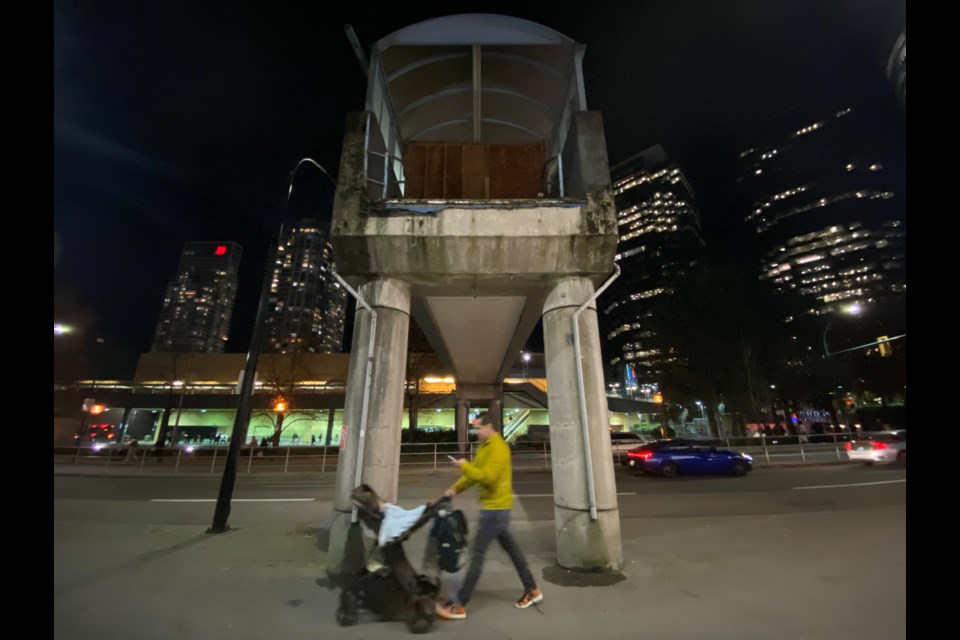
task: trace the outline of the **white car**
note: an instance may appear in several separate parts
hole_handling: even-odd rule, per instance
[[[906,467],[906,430],[899,430],[858,434],[854,439],[845,445],[848,458],[852,461],[859,461],[869,465],[875,463],[895,463],[901,466]]]
[[[611,451],[616,456],[623,454],[643,444],[654,441],[650,437],[634,432],[624,432],[610,431],[611,447]]]

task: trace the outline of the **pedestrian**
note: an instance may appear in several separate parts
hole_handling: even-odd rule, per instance
[[[260,447],[267,447],[269,444],[268,440],[265,436],[261,439],[260,443]]]
[[[315,446],[316,444],[316,438],[315,434],[313,435],[311,435],[311,446]]]
[[[299,438],[298,434],[294,433],[292,437],[292,441],[293,445],[297,445]]]
[[[129,441],[127,451],[126,461],[131,462],[137,460],[138,456],[138,440],[135,438],[131,438]]]
[[[437,616],[449,620],[465,618],[467,605],[482,571],[486,552],[490,544],[496,540],[509,556],[520,578],[524,591],[514,606],[518,608],[526,608],[543,600],[543,594],[538,587],[519,547],[509,531],[510,515],[513,503],[511,456],[508,446],[496,429],[492,417],[484,412],[473,421],[479,445],[473,463],[461,458],[453,461],[462,474],[460,479],[443,494],[451,497],[474,485],[478,486],[478,496],[481,506],[472,552],[471,561],[463,584],[452,600],[437,606]]]

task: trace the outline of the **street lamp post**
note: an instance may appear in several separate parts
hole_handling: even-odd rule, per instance
[[[233,490],[235,483],[237,461],[240,449],[244,442],[250,417],[253,386],[261,343],[269,297],[274,259],[268,265],[264,278],[238,400],[238,407],[231,435],[224,472],[217,500],[213,523],[206,533],[224,533],[230,530],[228,521]],[[336,183],[327,171],[315,161],[309,158],[304,158],[298,162],[290,173],[288,179],[288,188],[283,201],[278,240],[283,236],[284,224],[295,177],[300,167],[305,163],[312,164],[331,180],[336,188]]]
[[[831,353],[828,348],[827,335],[830,328],[833,322],[836,318],[836,316],[832,316],[828,322],[824,330],[822,338],[825,357],[829,358],[836,353],[842,353],[840,352]],[[854,303],[843,309],[843,313],[850,315],[856,316],[860,314],[862,310],[859,304]]]
[[[522,354],[523,368],[523,377],[524,381],[527,381],[528,371],[528,364],[531,358],[531,354],[525,352]]]
[[[709,423],[705,411],[704,405],[701,401],[697,400],[696,403],[700,409],[704,423],[705,432],[706,430],[709,434]]]

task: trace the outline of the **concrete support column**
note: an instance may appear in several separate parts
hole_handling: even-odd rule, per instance
[[[346,443],[339,455],[328,559],[329,566],[336,567],[341,562],[352,510],[350,494],[356,483],[357,464],[362,464],[361,482],[370,485],[384,500],[395,503],[397,498],[404,387],[406,367],[410,301],[410,287],[402,280],[382,278],[360,286],[359,293],[377,313],[372,362],[369,361],[369,344],[371,329],[371,314],[358,304],[356,313],[344,411],[344,423],[346,427]],[[363,459],[358,461],[362,411],[366,394],[367,420]],[[372,382],[368,394],[366,388],[367,366],[372,366]]]
[[[155,439],[155,445],[164,446],[166,438],[168,434],[169,423],[172,411],[172,407],[168,407],[164,409],[161,415],[161,419],[160,424],[157,430],[157,435]]]
[[[502,401],[500,397],[495,398],[490,400],[489,405],[489,412],[493,418],[497,432],[502,434],[503,429],[502,412]]]
[[[594,293],[593,281],[582,277],[569,277],[554,281],[544,306],[543,320],[550,426],[558,565],[570,569],[619,571],[623,565],[619,515],[609,432],[609,422],[595,303],[579,315],[580,343],[588,428],[598,519],[591,521],[584,438],[581,423],[574,343],[571,318],[578,307]]]
[[[461,454],[465,454],[467,450],[468,444],[469,427],[467,419],[469,401],[462,400],[459,396],[456,401],[456,419],[455,424],[458,447]]]
[[[129,431],[129,427],[130,417],[132,412],[132,408],[128,407],[124,409],[123,416],[121,422],[122,429],[117,442],[119,444],[123,443],[127,436]]]
[[[480,407],[486,407],[486,411],[492,415],[499,431],[501,426],[502,404],[501,400],[502,390],[500,384],[486,384],[464,383],[458,382],[456,394],[457,406],[457,415],[456,419],[457,437],[461,452],[466,452],[469,447],[468,437],[469,433],[468,413],[471,406],[475,408]]]

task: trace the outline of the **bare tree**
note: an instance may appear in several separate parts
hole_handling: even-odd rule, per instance
[[[298,352],[287,354],[270,354],[261,361],[263,365],[263,384],[272,395],[271,408],[266,410],[256,410],[253,415],[266,416],[272,424],[273,430],[271,440],[273,447],[279,447],[282,432],[299,421],[319,419],[320,411],[306,408],[299,405],[297,393],[297,382],[305,378],[308,372],[303,367],[302,354]]]
[[[415,441],[421,404],[420,381],[430,363],[434,360],[433,356],[434,352],[425,335],[412,318],[409,324],[407,359],[405,378],[405,392],[408,410],[408,441]]]

